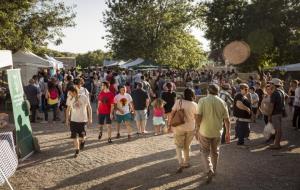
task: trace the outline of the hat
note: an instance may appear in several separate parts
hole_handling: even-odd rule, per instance
[[[282,81],[281,80],[277,78],[273,78],[270,82],[276,86],[282,86]]]
[[[208,86],[208,90],[210,94],[217,95],[219,92],[219,86],[216,84],[211,84]]]

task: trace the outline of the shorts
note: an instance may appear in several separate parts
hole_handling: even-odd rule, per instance
[[[116,117],[116,121],[119,123],[126,122],[126,121],[130,121],[131,119],[131,115],[132,114],[128,113],[123,115],[118,115],[117,113]]]
[[[111,117],[110,119],[110,114],[99,114],[98,117],[98,121],[100,125],[104,125],[104,123],[109,124],[113,123],[112,122]]]
[[[147,110],[136,110],[135,113],[135,120],[138,121],[143,121],[147,120]]]
[[[71,121],[70,124],[71,138],[77,138],[77,134],[80,138],[84,138],[86,136],[86,132],[85,129],[86,123],[84,122],[75,122]]]
[[[155,117],[154,115],[153,120],[153,125],[165,125],[165,121],[164,121],[163,117]]]
[[[271,120],[272,118],[272,123],[275,130],[277,130],[281,128],[282,126],[282,114],[275,114],[277,115],[272,115]]]

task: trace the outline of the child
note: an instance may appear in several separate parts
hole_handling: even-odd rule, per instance
[[[165,125],[164,116],[165,112],[164,107],[165,102],[162,99],[158,98],[155,100],[154,100],[152,104],[153,108],[153,124],[155,128],[155,136],[159,134],[160,134],[161,130],[161,126]]]

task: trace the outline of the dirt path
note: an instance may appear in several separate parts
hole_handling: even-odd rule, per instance
[[[135,137],[128,143],[125,131],[120,135],[124,136],[120,140],[113,139],[113,144],[107,144],[105,132],[104,138],[100,143],[97,138],[98,128],[88,128],[88,138],[85,150],[76,159],[72,158],[74,151],[69,131],[61,124],[43,124],[33,125],[33,132],[39,139],[42,152],[34,155],[20,165],[17,171],[10,181],[16,190],[33,189],[113,189],[117,190],[128,189],[187,189],[236,190],[240,189],[263,190],[300,190],[300,133],[293,130],[289,121],[285,121],[283,148],[283,150],[268,150],[261,133],[263,128],[259,124],[253,125],[250,141],[245,142],[250,146],[249,149],[242,149],[237,147],[234,141],[229,145],[222,145],[218,173],[211,184],[207,185],[203,184],[204,180],[200,158],[199,147],[195,139],[192,144],[191,161],[192,167],[186,170],[181,174],[175,174],[177,164],[172,136],[168,134],[154,137],[152,132],[144,137]],[[154,131],[149,121],[148,131]],[[2,186],[0,189],[8,189],[7,186]]]

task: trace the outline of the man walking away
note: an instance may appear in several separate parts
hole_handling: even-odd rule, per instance
[[[147,120],[147,111],[150,101],[148,93],[144,90],[142,89],[143,87],[142,83],[138,82],[136,83],[137,87],[132,93],[133,105],[133,109],[138,130],[137,134],[144,134]]]
[[[29,85],[24,88],[25,93],[27,98],[30,103],[31,116],[30,121],[30,122],[35,123],[36,117],[36,110],[38,109],[40,100],[39,101],[40,96],[39,95],[40,93],[38,89],[34,84],[35,83],[34,79],[30,79],[29,81]]]
[[[271,83],[273,86],[274,90],[271,96],[270,110],[271,108],[272,112],[269,114],[268,119],[268,121],[273,124],[273,126],[275,129],[275,137],[274,144],[269,147],[271,149],[280,149],[281,147],[280,143],[282,135],[282,117],[285,107],[285,103],[284,101],[285,97],[284,92],[279,88],[283,85],[282,84],[281,80],[277,78],[273,78],[271,81]]]
[[[223,121],[225,122],[226,132],[226,142],[230,144],[230,123],[228,110],[225,102],[218,96],[219,88],[217,84],[211,84],[208,88],[208,96],[199,100],[196,121],[196,131],[195,135],[200,144],[200,150],[202,154],[202,158],[205,166],[205,172],[207,172],[207,183],[211,182],[212,178],[216,173],[217,165],[219,156],[219,152],[220,138],[222,133],[223,125]]]

